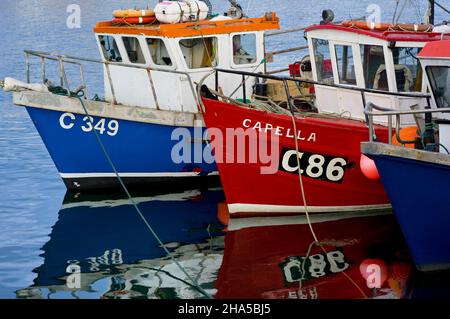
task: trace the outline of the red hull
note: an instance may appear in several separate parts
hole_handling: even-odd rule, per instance
[[[282,164],[287,150],[293,150],[294,159],[290,163],[296,163],[292,119],[289,115],[275,114],[253,109],[244,108],[214,100],[204,99],[206,110],[204,117],[208,129],[216,128],[226,137],[226,128],[239,128],[265,131],[267,127],[276,132],[279,139],[279,167],[274,174],[261,174],[261,167],[268,166],[259,160],[254,163],[224,160],[217,163],[230,213],[236,216],[243,215],[304,214],[304,208],[297,170],[286,172]],[[362,211],[385,209],[389,208],[389,201],[380,181],[370,180],[364,176],[360,168],[360,142],[368,140],[368,130],[365,123],[353,120],[330,118],[305,117],[296,120],[297,132],[299,139],[299,150],[310,156],[317,154],[325,158],[329,167],[333,158],[342,158],[344,172],[338,181],[329,181],[328,168],[324,166],[320,170],[324,173],[317,178],[310,177],[306,166],[300,165],[306,169],[302,177],[307,205],[310,212]],[[236,146],[225,138],[222,146],[212,137],[217,160],[218,148],[222,147],[223,159],[230,159],[236,151]],[[387,128],[380,127],[376,130],[378,140],[387,141]],[[256,135],[256,139],[267,138]],[[248,146],[252,143],[247,143],[246,152],[248,152]],[[246,153],[246,160],[250,155]]]
[[[309,255],[308,248],[313,240],[307,223],[260,227],[250,227],[229,231],[226,236],[224,256],[216,284],[217,291],[216,298],[229,298],[310,299],[327,299],[332,298],[343,299],[380,297],[405,298],[407,293],[413,269],[409,255],[394,216],[390,215],[361,217],[329,221],[315,222],[313,216],[313,227],[320,241],[328,242],[322,247],[328,253],[326,257],[321,247],[313,246]],[[361,264],[380,264],[380,274],[379,289],[372,290],[361,272]],[[313,266],[310,262],[300,263],[307,255],[318,262]],[[303,268],[305,272],[301,290],[299,286]],[[336,267],[331,266],[330,257],[336,261]],[[257,220],[262,218],[255,218],[254,224],[260,224]],[[246,219],[235,219],[238,223]]]

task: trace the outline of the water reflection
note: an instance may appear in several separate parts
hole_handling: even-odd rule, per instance
[[[393,216],[389,213],[376,216],[365,216],[361,214],[331,214],[311,216],[312,226],[322,246],[314,245],[314,240],[305,217],[265,218],[250,218],[230,221],[229,230],[225,239],[225,251],[223,261],[216,284],[218,291],[216,298],[276,298],[313,299],[336,298],[342,299],[353,298],[404,298],[408,296],[409,281],[412,268],[406,246]],[[368,288],[376,285],[377,278],[368,276],[371,270],[366,268],[372,264],[379,265],[381,273],[379,289]],[[266,225],[258,227],[254,225]]]
[[[44,261],[42,265],[34,270],[37,276],[32,287],[16,291],[19,298],[63,298],[67,297],[94,298],[199,298],[203,295],[192,286],[187,285],[188,279],[165,253],[126,199],[120,196],[110,196],[80,195],[68,193],[65,198],[56,223],[53,227],[50,239],[42,248]],[[171,253],[202,288],[208,291],[212,289],[216,273],[221,263],[223,247],[222,227],[217,220],[215,208],[218,202],[224,200],[222,190],[192,190],[174,194],[134,194],[136,200],[145,217],[169,249]]]
[[[34,270],[36,276],[33,286],[15,291],[18,298],[205,298],[198,286],[215,298],[293,298],[309,299],[340,298],[408,298],[411,294],[411,281],[413,270],[406,247],[393,215],[388,213],[375,216],[331,214],[312,216],[313,228],[322,245],[316,247],[305,217],[295,217],[228,219],[223,212],[223,194],[220,189],[186,191],[174,194],[133,194],[146,218],[169,249],[171,256],[167,256],[147,229],[126,198],[119,195],[96,195],[66,194],[58,219],[51,232],[50,239],[42,248],[44,263]],[[379,265],[379,289],[370,286],[376,284],[365,272],[368,265]],[[173,261],[172,255],[195,281],[194,285]]]

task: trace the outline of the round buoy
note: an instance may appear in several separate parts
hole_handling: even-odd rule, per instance
[[[219,220],[224,226],[228,226],[230,217],[230,214],[228,209],[228,205],[224,202],[218,204],[218,211],[217,215]]]
[[[148,17],[154,17],[156,13],[152,10],[147,9],[147,10],[127,9],[123,10],[115,10],[113,13],[113,17],[116,18],[129,18]]]
[[[365,177],[372,180],[376,180],[380,179],[380,177],[376,166],[374,161],[365,155],[361,153],[360,164],[360,168]]]
[[[379,259],[365,259],[360,265],[359,269],[362,276],[367,282],[368,287],[370,283],[373,287],[378,286],[379,289],[388,278],[388,266],[383,260]]]

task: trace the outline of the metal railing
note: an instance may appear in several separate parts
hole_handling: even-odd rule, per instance
[[[59,64],[59,78],[61,87],[66,90],[70,97],[71,91],[70,85],[65,68],[65,63],[70,64],[77,65],[79,68],[81,85],[79,90],[83,92],[86,99],[87,95],[87,89],[84,74],[84,65],[80,62],[85,62],[104,65],[110,87],[112,98],[112,104],[117,104],[117,100],[111,74],[110,66],[118,66],[146,70],[149,79],[151,91],[156,105],[156,109],[160,110],[157,94],[151,73],[153,71],[169,73],[181,75],[187,77],[189,84],[190,90],[193,96],[195,102],[197,99],[196,90],[194,87],[194,83],[189,73],[187,72],[169,69],[152,67],[119,62],[112,62],[98,59],[84,58],[72,56],[46,52],[29,50],[25,50],[27,74],[27,82],[30,83],[31,73],[31,68],[30,57],[32,56],[39,57],[41,62],[41,73],[43,84],[46,80],[46,60],[57,61]]]
[[[219,73],[225,73],[239,75],[242,77],[242,103],[247,105],[247,96],[245,83],[249,77],[255,78],[256,82],[260,82],[261,79],[269,80],[282,81],[285,89],[287,104],[291,112],[294,112],[295,107],[293,103],[293,98],[290,92],[288,82],[295,82],[298,87],[303,84],[316,85],[342,89],[359,92],[361,95],[363,107],[363,111],[366,111],[367,107],[370,103],[366,103],[366,93],[372,93],[390,96],[414,98],[426,99],[427,108],[431,108],[430,100],[431,96],[430,94],[420,93],[403,93],[363,88],[353,86],[338,84],[332,84],[297,78],[293,78],[285,76],[276,76],[267,74],[255,73],[244,71],[232,70],[216,68],[213,72],[203,78],[199,84],[200,88],[206,80],[207,77],[214,74],[215,78],[215,91],[219,92]],[[366,123],[370,126],[372,122],[372,129],[373,127],[373,120],[371,123],[366,113]],[[389,131],[392,132],[392,122],[388,120]],[[199,101],[201,107],[205,110],[204,106],[200,98]],[[390,109],[382,109],[385,111],[391,111],[398,112]],[[420,113],[421,109],[413,112]],[[391,114],[385,114],[386,116]]]
[[[375,134],[374,123],[373,118],[376,116],[388,116],[388,132],[389,136],[388,143],[391,144],[392,142],[392,120],[394,116],[396,118],[395,133],[397,141],[402,144],[410,144],[416,142],[411,140],[403,140],[400,135],[400,117],[403,115],[416,115],[421,114],[430,115],[434,113],[450,113],[450,108],[432,108],[408,110],[400,111],[378,106],[370,102],[365,106],[364,112],[368,118],[368,124],[369,130],[370,142],[373,142]],[[372,111],[376,110],[377,112]]]
[[[285,49],[277,50],[266,52],[265,56],[268,61],[272,60],[275,55],[277,55],[299,51],[307,50],[309,45],[302,45]],[[304,31],[310,26],[299,26],[299,27],[266,33],[264,35],[265,39],[276,36]],[[283,68],[279,69],[271,70],[266,73],[271,74],[281,73],[289,70],[289,68]],[[352,21],[358,21],[365,20],[367,16],[357,17],[359,18],[349,19]],[[331,23],[334,24],[340,24],[345,20],[341,20]]]

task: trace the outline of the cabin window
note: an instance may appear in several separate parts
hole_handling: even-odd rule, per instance
[[[137,37],[123,37],[123,42],[130,62],[133,63],[142,64],[146,64],[145,58],[143,54],[141,46]]]
[[[146,40],[150,53],[153,63],[157,65],[166,66],[172,66],[173,64],[165,44],[163,40],[158,38],[147,38]]]
[[[254,64],[257,60],[257,47],[256,34],[240,34],[238,35],[234,35],[232,39],[233,47],[233,60],[234,64]]]
[[[104,36],[100,35],[98,38],[101,45],[102,50],[104,58],[108,61],[113,62],[122,62],[122,58],[116,41],[113,36],[106,35]]]
[[[437,106],[441,108],[446,107],[450,107],[450,67],[444,66],[427,66],[426,70],[429,80],[432,92],[434,96]]]
[[[213,67],[217,66],[217,44],[218,42],[216,37],[201,37],[203,38],[184,39],[179,42],[184,57],[188,68],[191,69],[206,68]]]
[[[345,84],[356,85],[356,78],[352,47],[347,45],[335,45],[335,49],[337,64],[339,80],[339,84]]]
[[[328,40],[316,39],[312,39],[314,57],[317,74],[317,81],[330,84],[334,84],[333,73],[332,68],[331,57]]]
[[[397,88],[398,92],[410,92],[414,91],[419,92],[422,90],[422,69],[419,60],[417,56],[420,51],[420,48],[402,48],[398,47],[393,49],[393,53],[395,69]]]
[[[363,67],[363,71],[365,82],[365,87],[369,89],[383,90],[388,91],[388,85],[386,67],[384,53],[382,46],[370,45],[360,45],[361,59]]]

